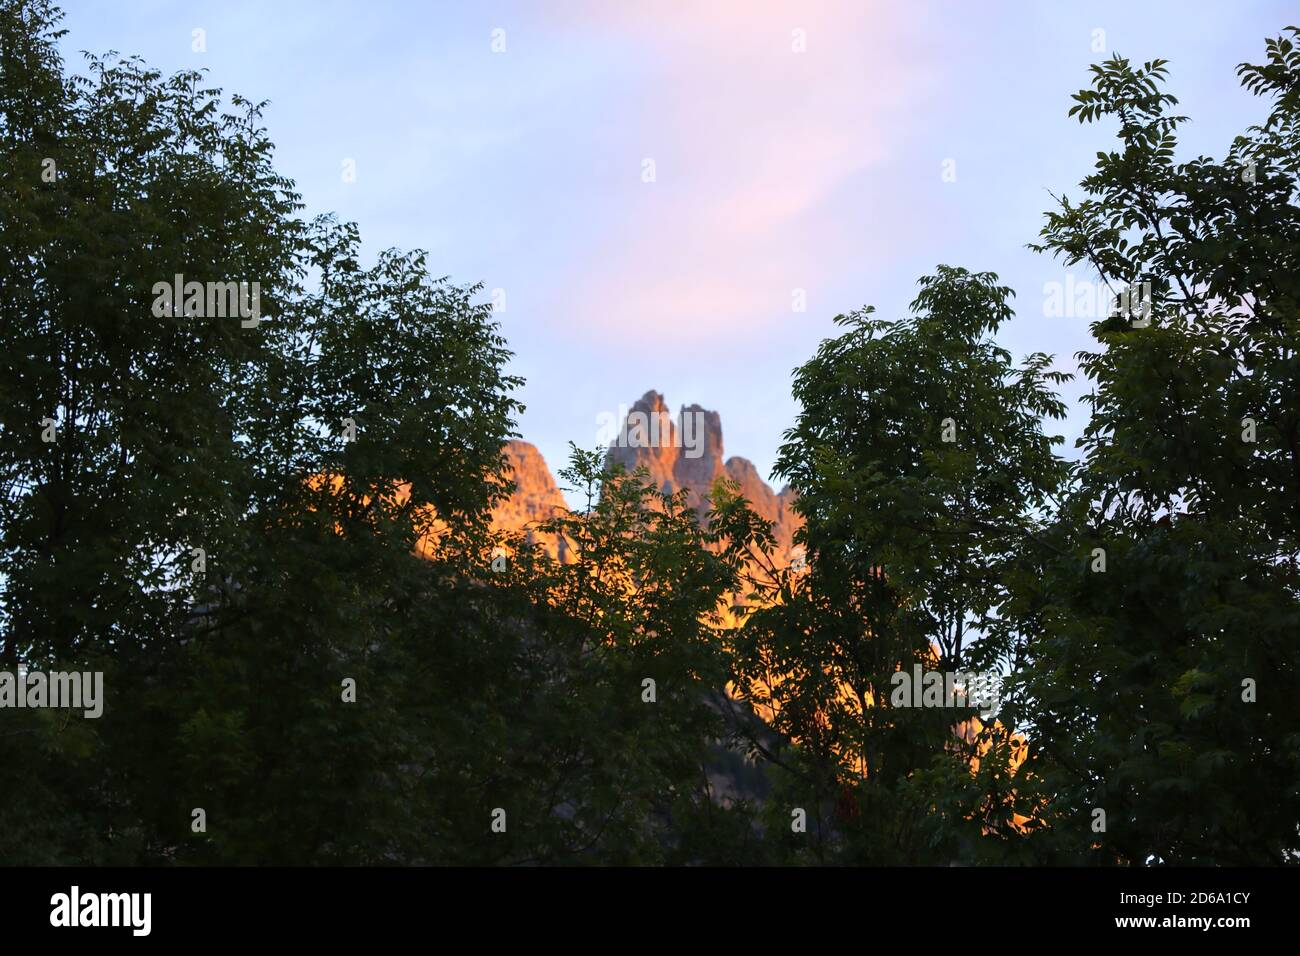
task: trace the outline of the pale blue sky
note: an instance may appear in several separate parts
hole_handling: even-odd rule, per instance
[[[870,302],[884,317],[902,316],[919,276],[944,263],[997,272],[1017,293],[1017,318],[999,337],[1016,356],[1041,349],[1072,370],[1074,352],[1089,346],[1088,319],[1045,316],[1044,283],[1066,281],[1060,265],[1023,247],[1035,238],[1051,191],[1073,193],[1114,130],[1067,119],[1070,94],[1087,84],[1087,66],[1117,51],[1135,60],[1170,59],[1171,86],[1185,115],[1184,154],[1221,154],[1232,135],[1264,116],[1264,105],[1237,87],[1235,64],[1262,59],[1263,40],[1297,19],[1293,2],[1173,2],[717,2],[394,3],[305,0],[67,2],[65,53],[79,70],[78,50],[135,52],[160,69],[208,68],[213,85],[271,103],[264,114],[282,171],[296,181],[310,213],[332,211],[358,222],[369,255],[389,246],[425,248],[436,273],[506,291],[501,324],[517,357],[511,370],[527,378],[520,429],[558,471],[568,439],[594,446],[600,415],[657,388],[673,408],[694,402],[721,412],[727,453],[750,457],[766,475],[795,413],[789,373],[833,330],[832,316]],[[1071,445],[1084,420],[1077,412],[1064,429]],[[794,289],[806,290],[807,312],[792,310]],[[206,53],[192,50],[194,29],[206,30]],[[356,161],[356,182],[342,181],[346,158]],[[493,52],[493,30],[504,30],[505,52]],[[642,181],[646,159],[654,160],[655,182]],[[956,180],[941,175],[951,158]]]

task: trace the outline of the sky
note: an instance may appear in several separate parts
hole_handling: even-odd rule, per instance
[[[1266,105],[1239,88],[1234,67],[1263,59],[1263,42],[1297,19],[1293,3],[1256,0],[945,2],[722,0],[718,2],[406,2],[303,0],[195,2],[67,0],[63,47],[70,69],[81,70],[80,51],[136,53],[161,70],[206,69],[214,86],[268,103],[264,116],[281,172],[296,181],[310,215],[332,211],[358,223],[368,259],[388,247],[427,249],[431,270],[459,284],[481,284],[514,354],[509,371],[525,377],[518,429],[558,472],[570,441],[594,448],[602,420],[655,388],[673,409],[694,402],[721,414],[726,454],[747,457],[769,476],[783,435],[799,413],[790,391],[791,372],[835,332],[834,317],[871,303],[883,318],[903,318],[920,279],[940,263],[996,272],[1015,292],[1016,318],[997,337],[1018,359],[1031,352],[1052,352],[1060,370],[1075,371],[1074,353],[1091,346],[1086,309],[1054,310],[1051,291],[1096,280],[1089,272],[1029,251],[1055,194],[1080,195],[1077,183],[1113,140],[1113,124],[1081,125],[1067,115],[1072,93],[1088,85],[1088,66],[1118,52],[1136,61],[1165,58],[1185,125],[1180,158],[1223,154],[1233,135],[1266,115]],[[1080,379],[1064,389],[1073,411],[1059,427],[1067,455],[1086,421]]]

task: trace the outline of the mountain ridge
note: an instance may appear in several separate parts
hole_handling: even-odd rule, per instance
[[[712,486],[720,476],[735,481],[755,512],[772,523],[780,555],[790,561],[794,534],[803,522],[793,510],[795,492],[787,486],[776,493],[761,477],[754,463],[740,455],[725,458],[720,414],[696,404],[683,406],[677,417],[672,416],[661,392],[649,390],[631,406],[619,432],[607,451],[607,463],[622,465],[629,473],[644,466],[657,490],[671,493],[686,490],[688,502],[703,521],[707,513]],[[536,532],[536,524],[568,508],[553,475],[537,447],[522,439],[510,439],[503,448],[516,489],[513,495],[499,503],[491,515],[494,528],[525,533],[558,560],[566,560],[564,541]]]

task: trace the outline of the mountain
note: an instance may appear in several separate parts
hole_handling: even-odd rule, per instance
[[[787,487],[776,493],[763,481],[753,463],[742,457],[725,458],[720,414],[697,405],[685,406],[675,420],[660,393],[648,390],[630,409],[621,429],[607,452],[607,462],[621,464],[630,472],[644,465],[658,490],[673,493],[684,489],[702,521],[708,512],[708,496],[715,481],[722,476],[733,480],[758,514],[772,522],[778,548],[773,556],[781,566],[792,561],[792,537],[802,521],[791,509],[796,495]],[[527,442],[513,439],[504,448],[516,487],[514,494],[496,507],[491,520],[500,530],[523,531],[561,561],[569,560],[563,540],[536,532],[536,524],[567,508],[565,501],[539,449]],[[761,764],[743,745],[721,740],[713,745],[705,772],[714,797],[726,805],[738,801],[761,803],[768,799],[771,787]],[[709,694],[709,702],[733,726],[742,728],[771,752],[780,752],[785,742],[764,724],[761,713],[733,696],[730,687]],[[739,594],[727,596],[728,604],[747,604],[746,598]],[[739,620],[728,610],[723,617],[734,625]]]
[[[675,421],[661,393],[651,390],[631,406],[623,427],[608,452],[608,461],[622,465],[630,472],[641,466],[646,467],[654,484],[662,491],[672,492],[687,489],[689,502],[704,519],[708,509],[708,496],[715,481],[724,476],[738,483],[742,495],[747,498],[756,512],[773,523],[773,531],[782,554],[789,560],[793,536],[801,521],[792,509],[795,494],[787,487],[777,494],[763,481],[752,461],[736,456],[724,460],[724,443],[719,413],[696,405],[684,406]]]
[[[780,554],[790,561],[793,535],[802,522],[792,509],[795,495],[788,487],[775,494],[762,479],[752,461],[736,456],[725,459],[720,414],[697,405],[685,406],[674,419],[661,393],[651,390],[631,406],[622,427],[608,451],[608,462],[621,464],[630,472],[644,465],[654,486],[671,494],[684,489],[702,521],[708,512],[708,496],[715,481],[722,476],[734,481],[759,515],[772,523]],[[565,543],[555,536],[539,535],[535,526],[568,506],[545,460],[536,447],[526,441],[512,440],[503,447],[517,491],[493,510],[493,525],[501,530],[524,531],[558,560],[566,560]]]
[[[514,494],[498,504],[492,513],[492,525],[499,530],[526,532],[530,541],[538,542],[554,558],[563,562],[567,561],[566,543],[559,536],[542,534],[536,530],[537,524],[567,510],[567,504],[543,457],[534,445],[520,440],[511,440],[503,448],[516,488]]]

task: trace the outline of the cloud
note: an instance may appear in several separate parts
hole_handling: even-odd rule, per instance
[[[872,189],[887,194],[888,181],[869,181],[890,158],[909,105],[925,85],[918,68],[907,59],[896,5],[860,1],[818,5],[766,2],[631,5],[597,4],[567,9],[554,29],[582,29],[593,42],[619,45],[625,53],[628,82],[594,147],[602,153],[599,198],[604,207],[602,234],[592,237],[581,274],[566,291],[572,319],[583,334],[623,334],[655,327],[712,339],[789,318],[793,289],[813,287],[852,265],[832,244],[844,225],[838,194],[856,189],[868,205]],[[643,161],[654,160],[655,181],[642,182]],[[910,31],[924,26],[913,15]]]

